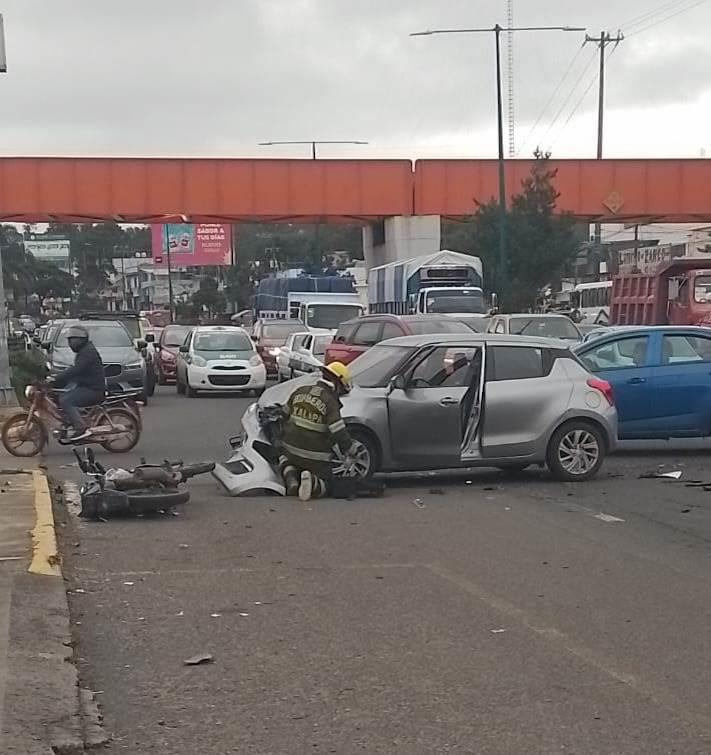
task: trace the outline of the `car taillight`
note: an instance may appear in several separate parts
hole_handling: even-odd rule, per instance
[[[615,405],[612,386],[608,381],[594,377],[587,380],[587,385],[603,394],[611,407]]]

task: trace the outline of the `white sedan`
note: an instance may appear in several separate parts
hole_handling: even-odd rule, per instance
[[[317,371],[324,363],[325,353],[327,346],[333,341],[333,334],[328,334],[308,333],[299,345],[295,347],[291,353],[289,360],[289,365],[290,377],[301,376],[308,373]]]
[[[280,383],[295,376],[291,372],[290,360],[295,350],[301,347],[304,341],[311,333],[307,331],[293,333],[289,336],[284,346],[280,347],[276,356],[277,378]]]
[[[266,370],[264,364],[247,332],[242,328],[230,326],[198,326],[189,333],[179,350],[176,368],[176,386],[178,394],[186,394],[191,398],[197,396],[198,392],[250,392],[256,396],[262,393],[266,385]]]

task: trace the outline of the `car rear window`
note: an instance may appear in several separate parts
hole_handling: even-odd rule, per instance
[[[521,317],[511,318],[509,330],[511,335],[522,335],[561,339],[581,340],[580,333],[571,320],[566,317]]]
[[[354,332],[359,323],[356,322],[342,324],[338,329],[333,339],[334,343],[350,343]]]
[[[491,364],[487,365],[487,379],[496,381],[524,379],[543,377],[549,370],[546,364],[548,360],[544,358],[544,349],[532,347],[514,346],[496,346],[488,348],[488,354]]]
[[[471,329],[461,322],[457,320],[448,318],[443,318],[439,320],[435,319],[431,320],[415,320],[407,322],[407,326],[412,335],[419,335],[445,333],[449,333],[453,334],[460,333],[471,333]]]
[[[285,338],[290,334],[304,330],[304,324],[300,322],[280,322],[276,323],[271,323],[264,325],[262,332],[263,337],[268,339],[275,338]]]
[[[191,329],[190,327],[177,325],[170,325],[165,328],[162,333],[162,344],[169,347],[178,347],[182,345]]]

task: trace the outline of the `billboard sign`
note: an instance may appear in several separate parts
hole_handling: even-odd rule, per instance
[[[169,250],[171,265],[177,267],[204,266],[222,266],[231,264],[230,245],[230,226],[226,224],[169,224],[155,225],[151,225],[152,252],[154,264],[167,264],[167,255]]]
[[[70,243],[69,239],[54,236],[43,238],[39,236],[32,239],[24,241],[25,250],[38,260],[53,263],[66,272],[70,271]]]

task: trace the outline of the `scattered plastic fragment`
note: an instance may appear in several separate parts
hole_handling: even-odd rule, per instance
[[[122,583],[127,586],[133,586],[135,583],[131,581],[126,581]]]
[[[219,613],[212,613],[211,616],[213,618],[217,618],[221,617],[221,614]]]
[[[248,617],[249,615],[249,613],[241,612],[240,611],[239,616],[244,617]]]
[[[494,634],[498,634],[506,632],[507,630],[503,628],[498,628],[500,629],[493,629],[489,631]]]
[[[184,665],[188,666],[192,666],[205,664],[214,662],[214,657],[210,654],[198,654],[189,658],[184,660]]]
[[[417,498],[413,500],[413,504],[417,507],[423,510],[426,506],[422,499],[421,498]]]

